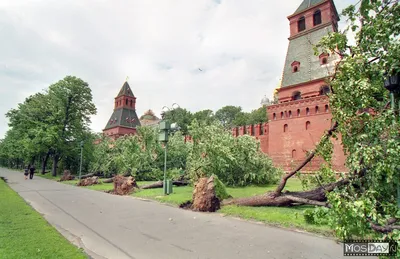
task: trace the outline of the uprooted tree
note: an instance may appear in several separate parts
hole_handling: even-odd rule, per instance
[[[400,42],[399,38],[400,26],[400,7],[398,1],[372,1],[362,0],[359,6],[350,6],[342,13],[349,18],[349,27],[343,32],[336,32],[324,37],[315,48],[316,52],[341,55],[330,81],[331,90],[330,103],[335,124],[323,137],[315,150],[311,152],[304,162],[291,172],[284,176],[274,192],[260,196],[243,199],[226,200],[223,204],[234,204],[252,206],[283,206],[299,204],[308,204],[329,207],[327,216],[337,235],[343,238],[362,237],[389,238],[400,241],[400,211],[396,201],[398,188],[400,184],[400,126],[399,115],[391,109],[388,92],[383,87],[385,78],[389,75],[400,73]],[[337,181],[322,181],[327,178],[334,179],[332,170],[324,170],[316,174],[315,179],[322,179],[317,189],[301,192],[283,192],[288,179],[294,176],[316,155],[322,156],[329,165],[332,152],[331,136],[335,137],[338,133],[341,137],[344,150],[347,155],[346,164],[349,172]],[[355,44],[351,45],[347,37],[349,29],[355,34]],[[331,177],[325,176],[329,171]]]

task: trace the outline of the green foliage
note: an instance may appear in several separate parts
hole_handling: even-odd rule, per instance
[[[92,101],[92,97],[91,90],[87,83],[80,79],[72,76],[68,76],[52,85],[45,92],[35,94],[29,97],[15,109],[11,109],[6,115],[9,120],[9,124],[10,128],[0,146],[0,161],[4,165],[12,167],[26,165],[33,162],[38,168],[41,161],[46,161],[44,157],[51,156],[56,163],[63,158],[63,165],[70,169],[77,170],[77,166],[80,150],[80,141],[85,140],[92,143],[93,135],[89,130],[90,116],[96,114],[96,109]],[[92,157],[88,149],[90,149],[91,143],[85,143],[85,149],[84,156],[86,162]],[[86,167],[87,163],[83,165]]]
[[[204,127],[200,127],[194,122],[190,128],[190,134],[193,139],[193,146],[188,157],[188,170],[192,180],[196,181],[198,178],[213,175],[217,175],[219,179],[229,186],[244,186],[250,184],[265,184],[277,181],[280,175],[280,171],[273,166],[271,161],[266,155],[262,153],[259,147],[259,142],[250,136],[233,137],[231,133],[217,124]]]
[[[238,106],[225,106],[218,110],[215,114],[216,119],[221,123],[224,127],[229,129],[233,127],[234,125],[233,123],[236,117],[237,116],[242,112],[242,108]]]
[[[218,176],[214,175],[213,174],[214,178],[214,185],[217,198],[221,201],[223,200],[231,197],[228,193],[225,186],[218,178]]]
[[[329,225],[330,215],[329,216],[330,211],[328,208],[324,207],[317,207],[312,209],[310,208],[309,208],[303,211],[303,215],[306,222],[310,224],[317,225]]]
[[[263,106],[259,108],[254,110],[249,113],[244,112],[240,112],[238,114],[237,113],[233,122],[233,126],[240,126],[257,124],[261,123],[266,122],[268,121],[267,112],[266,113],[267,109],[265,106]]]
[[[343,32],[333,33],[324,38],[316,48],[316,52],[329,52],[333,55],[340,53],[342,58],[338,64],[331,85],[333,92],[330,96],[330,102],[334,120],[338,122],[344,149],[347,155],[347,166],[349,170],[350,184],[336,190],[328,195],[329,201],[332,205],[331,216],[338,236],[345,238],[370,236],[374,238],[391,238],[395,240],[400,240],[400,231],[396,230],[386,234],[372,230],[371,222],[381,225],[386,225],[389,218],[400,220],[400,211],[396,203],[396,190],[400,183],[400,142],[399,133],[400,129],[399,116],[386,106],[389,99],[388,93],[383,86],[384,79],[388,75],[400,72],[400,40],[399,36],[400,28],[400,6],[398,1],[362,1],[360,9],[352,5],[343,12],[350,22],[349,27]],[[347,35],[348,30],[355,34],[355,45],[350,45]],[[325,150],[320,153],[329,156]]]

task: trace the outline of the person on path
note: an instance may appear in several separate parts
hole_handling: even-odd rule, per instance
[[[29,171],[30,165],[29,165],[25,168],[24,173],[24,179],[27,180],[28,178]]]
[[[33,179],[33,176],[35,172],[35,168],[34,165],[32,165],[29,170],[29,178],[32,179]]]

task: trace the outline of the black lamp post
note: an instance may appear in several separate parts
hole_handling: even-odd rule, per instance
[[[396,122],[396,109],[395,98],[400,92],[400,73],[396,73],[396,74],[390,76],[386,79],[384,83],[384,87],[390,92],[391,106],[393,112],[395,116],[395,120],[394,118],[393,123],[394,125]],[[400,209],[400,183],[399,181],[397,188],[397,204]],[[398,108],[400,112],[400,102],[399,100],[399,104]]]
[[[163,107],[161,115],[162,116],[162,120],[159,125],[160,130],[159,137],[159,141],[163,142],[165,147],[164,152],[164,176],[163,185],[164,195],[168,195],[168,194],[172,193],[172,182],[168,181],[167,181],[166,177],[167,165],[167,153],[169,133],[178,129],[178,128],[175,122],[171,125],[169,121],[165,119],[165,114],[168,110],[169,111],[173,112],[175,109],[180,108],[178,104],[174,103],[171,109],[166,106]]]

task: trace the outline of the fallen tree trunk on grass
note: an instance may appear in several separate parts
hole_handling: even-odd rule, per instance
[[[114,179],[115,178],[110,178],[108,179],[102,179],[101,182],[104,183],[112,183]]]
[[[118,175],[113,178],[114,188],[114,189],[111,193],[118,195],[125,195],[129,194],[134,191],[135,188],[139,188],[137,184],[135,179],[131,176],[127,177],[125,177],[121,175]]]
[[[97,176],[92,176],[94,177],[84,178],[86,179],[81,179],[77,184],[77,186],[89,186],[97,184],[99,184],[98,178],[99,179]]]
[[[147,185],[140,187],[140,189],[147,189],[162,188],[163,186],[163,181],[157,181],[157,182]],[[187,181],[183,181],[173,180],[172,183],[173,185],[178,186],[185,186],[189,185],[189,182]]]
[[[95,176],[95,173],[88,173],[90,174],[81,175],[81,177],[79,178],[84,179]]]
[[[344,179],[333,183],[327,184],[319,187],[315,189],[309,191],[297,192],[286,192],[282,193],[278,196],[273,192],[262,195],[244,198],[231,199],[227,199],[222,202],[222,205],[228,205],[251,206],[287,206],[300,205],[307,204],[317,206],[322,206],[329,207],[329,204],[325,201],[327,201],[326,193],[333,191],[337,187],[339,187],[349,183],[349,179]]]

